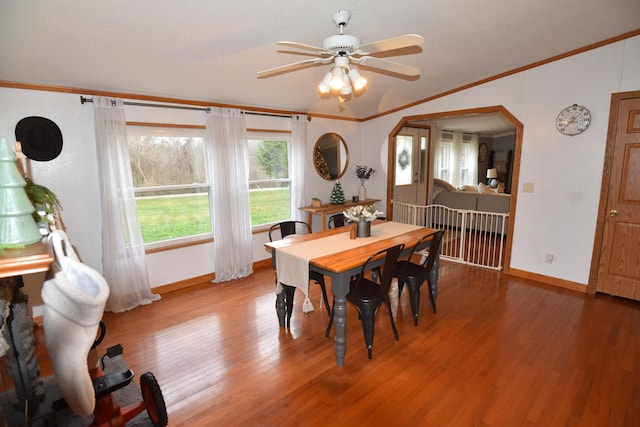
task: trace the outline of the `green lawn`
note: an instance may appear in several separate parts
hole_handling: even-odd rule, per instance
[[[207,196],[203,195],[171,196],[165,196],[137,198],[137,206],[144,243],[149,243],[210,232],[209,211]],[[250,191],[251,220],[253,225],[265,224],[288,219],[290,215],[290,188],[273,190],[256,190]]]

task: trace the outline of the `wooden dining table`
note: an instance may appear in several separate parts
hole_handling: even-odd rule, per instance
[[[335,327],[334,346],[337,366],[343,366],[346,353],[346,296],[349,291],[349,282],[351,277],[358,274],[369,257],[381,250],[400,244],[405,245],[401,256],[406,256],[422,237],[437,231],[429,228],[390,221],[377,221],[372,225],[370,237],[351,240],[349,236],[349,226],[267,243],[265,245],[266,250],[271,252],[274,267],[277,266],[278,254],[312,254],[307,264],[301,262],[296,264],[295,268],[302,269],[306,264],[306,268],[320,273],[331,278],[331,289],[334,296],[334,323]],[[279,292],[277,296],[278,317],[280,318],[280,326],[284,325],[283,317],[285,313],[283,293]],[[438,266],[436,264],[431,278],[433,286],[437,289]],[[281,282],[291,286],[296,286],[304,290],[308,288],[308,279],[305,283],[301,282],[296,284]],[[367,268],[374,268],[383,264],[384,257],[368,264]],[[278,281],[283,276],[283,272],[278,272]]]

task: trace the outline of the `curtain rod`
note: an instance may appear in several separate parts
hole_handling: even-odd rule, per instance
[[[131,102],[125,101],[124,105],[140,106],[144,106],[162,108],[182,109],[187,110],[191,110],[204,111],[209,112],[211,108],[200,107],[196,107],[173,105],[168,105],[145,103],[135,102]],[[80,96],[81,104],[89,103],[93,103],[93,99],[84,97],[85,96]]]
[[[210,108],[206,107],[195,107],[175,105],[167,105],[147,103],[135,102],[131,102],[125,101],[123,105],[142,106],[162,108],[168,108],[188,110],[192,110],[210,112]],[[268,113],[264,112],[242,111],[246,114],[279,117],[292,117],[292,114],[288,114]],[[93,99],[82,96],[80,96],[81,104],[89,103],[93,103]],[[311,117],[307,115],[307,120],[311,121]]]

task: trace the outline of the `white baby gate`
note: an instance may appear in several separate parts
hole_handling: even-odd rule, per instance
[[[498,270],[502,269],[508,217],[509,213],[496,213],[457,209],[450,208],[442,205],[417,205],[393,201],[393,220],[398,222],[446,230],[442,247],[441,258],[457,262]]]

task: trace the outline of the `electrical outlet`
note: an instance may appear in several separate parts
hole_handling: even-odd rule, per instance
[[[554,255],[550,253],[546,253],[548,254],[545,254],[545,259],[544,257],[545,263],[549,263],[549,264],[553,263],[554,259]]]
[[[534,183],[530,182],[527,182],[523,183],[523,192],[528,193],[533,193],[534,191]]]

